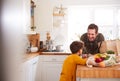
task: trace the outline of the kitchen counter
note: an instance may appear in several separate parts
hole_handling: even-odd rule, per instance
[[[88,66],[77,65],[76,77],[79,78],[120,78],[120,64],[119,64],[115,66],[112,66],[103,68],[99,67],[86,67]]]
[[[23,57],[23,62],[24,62],[33,58],[39,55],[39,52],[37,52],[33,53],[25,54]]]
[[[23,62],[24,62],[37,56],[42,55],[69,55],[71,53],[59,52],[35,52],[33,53],[25,54],[25,56],[23,56]]]
[[[69,55],[71,53],[61,52],[40,52],[40,55]]]

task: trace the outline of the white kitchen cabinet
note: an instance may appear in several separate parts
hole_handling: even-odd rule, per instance
[[[23,68],[23,76],[24,74],[23,78],[24,76],[24,81],[35,81],[36,75],[36,69],[38,62],[39,56],[37,56],[33,58],[25,62],[24,61]]]
[[[61,69],[62,64],[52,63],[53,64],[49,63],[44,63],[43,66],[44,70],[43,68],[42,73],[43,78],[42,76],[42,81],[59,81],[59,80]]]
[[[64,59],[69,55],[40,55],[39,64],[37,70],[37,76],[36,81],[59,81],[60,75],[62,68],[63,63]]]

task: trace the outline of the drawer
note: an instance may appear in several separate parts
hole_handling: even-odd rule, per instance
[[[63,62],[67,56],[68,55],[60,56],[54,55],[56,56],[50,55],[46,55],[44,56],[43,57],[43,61],[46,62]]]

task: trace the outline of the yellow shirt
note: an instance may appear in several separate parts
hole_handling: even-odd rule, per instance
[[[82,59],[81,57],[76,54],[72,54],[70,55],[65,59],[62,70],[60,77],[60,81],[76,81],[76,68],[77,64],[85,65],[86,63],[86,59]]]

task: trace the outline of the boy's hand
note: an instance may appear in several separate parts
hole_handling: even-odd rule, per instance
[[[97,65],[96,64],[93,57],[89,57],[86,62],[86,64],[88,67],[92,67],[93,65]]]
[[[89,60],[88,63],[88,65],[95,65],[95,62],[93,60]]]
[[[88,58],[88,55],[86,54],[82,54],[82,58]]]

